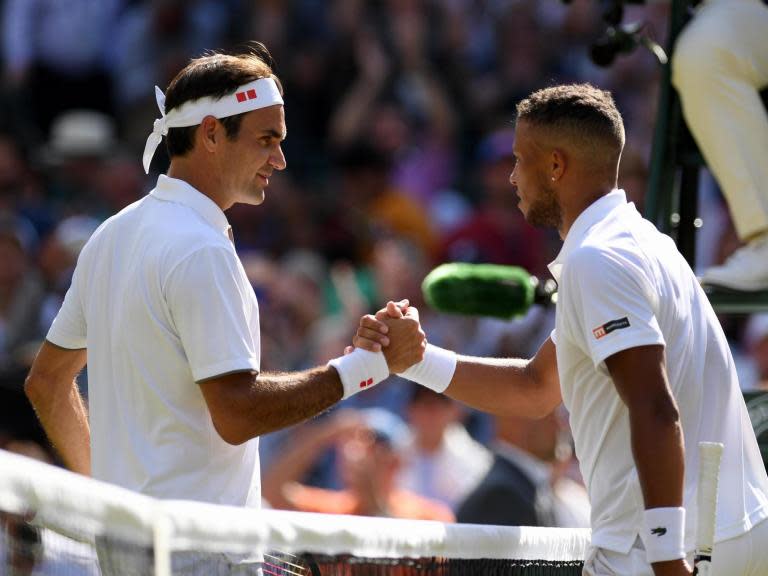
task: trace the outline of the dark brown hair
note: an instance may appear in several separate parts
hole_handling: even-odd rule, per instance
[[[282,95],[282,85],[272,69],[274,63],[266,47],[260,43],[251,43],[248,52],[237,54],[210,53],[198,58],[192,59],[188,65],[178,73],[170,83],[166,91],[165,108],[167,112],[182,105],[186,102],[206,97],[220,98],[233,92],[240,86],[261,78],[274,78]],[[169,129],[166,138],[166,145],[169,157],[182,156],[193,148],[194,134],[198,126]],[[243,113],[220,119],[225,128],[227,137],[234,140],[239,132]]]

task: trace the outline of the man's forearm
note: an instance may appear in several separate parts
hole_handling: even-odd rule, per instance
[[[684,464],[685,458],[682,430],[676,408],[669,400],[657,402],[649,400],[645,405],[635,406],[630,413],[630,423],[632,442],[632,448],[646,508],[679,507],[683,505]]]
[[[219,435],[229,444],[240,444],[252,438],[302,422],[331,407],[342,398],[343,388],[336,369],[325,366],[300,372],[255,374],[246,372],[232,374],[199,382]]]
[[[50,441],[68,468],[73,471],[85,475],[91,475],[90,444],[90,431],[87,412],[76,382],[73,380],[70,385],[63,384],[57,385],[39,380],[38,378],[30,377],[25,384],[25,390]]]
[[[272,409],[260,416],[264,427],[274,431],[305,421],[330,408],[342,399],[343,389],[339,375],[335,368],[323,366],[300,372],[286,373],[263,373],[258,376],[256,384],[259,390],[258,395],[265,394],[269,396],[268,403]]]
[[[650,401],[646,409],[636,407],[630,418],[633,454],[641,486],[646,510],[675,509],[683,506],[684,465],[685,459],[682,428],[681,428],[674,403],[666,407]],[[652,564],[655,576],[690,574],[682,560],[672,560],[665,562],[656,562]]]
[[[676,576],[690,573],[684,561],[684,547],[685,513],[680,510],[683,504],[685,458],[683,436],[678,408],[667,380],[664,347],[659,345],[647,345],[627,349],[608,357],[605,361],[619,395],[628,409],[632,452],[643,496],[645,509],[641,534],[648,558],[657,576]]]
[[[541,347],[534,358],[530,360],[516,359],[499,359],[459,357],[452,381],[445,393],[453,398],[480,410],[493,414],[532,417],[542,417],[552,412],[562,400],[558,377],[554,346],[549,338]]]

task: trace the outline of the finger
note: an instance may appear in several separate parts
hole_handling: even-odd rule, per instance
[[[355,335],[353,338],[353,343],[355,348],[361,348],[368,351],[373,352],[379,352],[382,348],[381,344],[377,341],[364,338]]]
[[[344,350],[344,355],[347,355],[354,351],[354,346],[346,346]]]
[[[363,327],[359,327],[356,334],[357,337],[360,338],[381,344],[383,346],[388,346],[390,341],[388,336],[381,334],[378,330],[370,329]]]
[[[412,306],[407,309],[407,310],[405,314],[406,317],[409,317],[414,319],[418,322],[420,320],[418,308]]]
[[[380,320],[384,320],[390,318],[390,317],[387,311],[387,308],[380,309],[382,310],[377,311],[375,315],[375,319]]]
[[[408,299],[403,299],[400,301],[395,303],[400,309],[404,311],[408,308],[410,304]]]
[[[392,318],[403,318],[403,312],[401,308],[393,301],[389,301],[386,306],[387,314]]]
[[[362,317],[359,324],[360,328],[364,328],[375,331],[385,334],[389,331],[389,327],[381,320],[388,317],[385,311],[383,318],[378,318],[370,315],[366,315]]]

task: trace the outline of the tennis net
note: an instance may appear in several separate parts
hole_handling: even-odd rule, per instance
[[[369,575],[421,576],[434,575],[578,575],[581,570],[589,538],[589,531],[553,528],[497,527],[302,513],[271,510],[258,511],[187,501],[158,500],[90,479],[20,456],[0,451],[0,575],[123,575],[127,576],[210,575],[324,576]]]

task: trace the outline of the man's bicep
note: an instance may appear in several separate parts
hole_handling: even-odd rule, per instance
[[[630,409],[638,403],[650,400],[658,394],[666,395],[668,391],[667,385],[664,347],[660,345],[650,345],[629,348],[618,352],[605,359],[605,363],[619,395]]]
[[[69,383],[83,370],[87,361],[87,352],[85,348],[70,349],[62,347],[45,339],[37,355],[30,370],[30,379],[39,379],[47,382],[58,381]]]
[[[615,256],[596,249],[582,251],[572,263],[568,272],[570,285],[576,294],[575,300],[569,302],[570,312],[576,319],[572,324],[578,332],[577,337],[584,343],[596,367],[600,366],[606,358],[618,352],[632,347],[665,344],[656,315],[656,295],[641,268],[630,262],[619,260]]]
[[[213,424],[221,438],[232,444],[239,444],[241,439],[238,433],[236,413],[242,406],[240,406],[243,391],[249,390],[254,383],[256,373],[248,371],[238,371],[211,377],[198,382],[201,391],[209,411]]]
[[[72,349],[85,348],[87,335],[85,312],[79,279],[80,270],[76,268],[70,287],[67,291],[61,307],[49,329],[46,340],[51,343],[66,349]]]
[[[529,368],[541,391],[540,393],[545,395],[550,398],[549,403],[553,406],[557,406],[562,401],[558,370],[555,343],[550,335],[541,346],[529,364]]]

